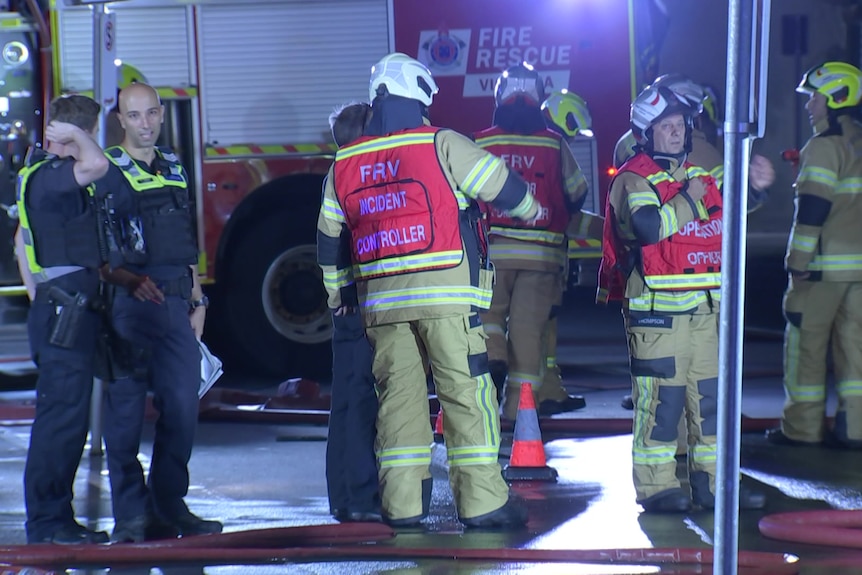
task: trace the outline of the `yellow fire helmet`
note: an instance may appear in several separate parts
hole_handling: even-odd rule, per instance
[[[147,79],[140,70],[126,63],[120,63],[117,67],[117,85],[118,89],[122,89],[133,83],[147,83]]]
[[[592,119],[585,100],[578,95],[565,89],[551,93],[541,105],[541,109],[550,127],[569,137],[574,137],[579,134],[589,137],[593,137],[592,126]]]
[[[816,92],[823,94],[827,99],[827,106],[831,109],[839,109],[853,107],[859,105],[862,100],[862,71],[850,64],[842,62],[831,61],[815,66],[806,72],[796,90],[797,92],[810,94]]]

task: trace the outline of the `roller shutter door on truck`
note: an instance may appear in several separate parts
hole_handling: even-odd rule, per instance
[[[277,3],[244,1],[226,5],[204,4],[197,8],[200,68],[200,83],[203,111],[204,140],[209,145],[226,146],[248,144],[256,145],[330,142],[328,117],[335,107],[350,101],[367,101],[370,67],[389,52],[387,0],[317,0],[313,2],[286,1]]]
[[[569,143],[570,148],[577,162],[587,181],[589,188],[585,202],[582,209],[591,212],[601,214],[603,213],[600,203],[601,192],[599,185],[597,155],[597,144],[595,138],[579,137]]]
[[[141,71],[151,85],[158,87],[186,87],[194,85],[190,67],[191,59],[191,8],[176,5],[162,6],[131,7],[116,2],[111,9],[116,13],[117,43],[117,57]],[[87,91],[93,89],[93,15],[88,7],[68,7],[58,11],[59,51],[62,89],[66,91]]]

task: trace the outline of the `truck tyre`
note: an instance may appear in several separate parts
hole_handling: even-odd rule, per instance
[[[316,227],[318,206],[300,205],[290,211],[271,214],[249,228],[237,241],[224,275],[223,310],[226,330],[232,343],[231,355],[238,358],[242,365],[259,374],[283,377],[329,378],[331,371],[331,320],[322,283],[322,276],[316,260]]]

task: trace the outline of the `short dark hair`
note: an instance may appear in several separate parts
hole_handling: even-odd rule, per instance
[[[371,106],[363,102],[351,102],[336,109],[330,116],[329,121],[333,138],[337,146],[341,147],[348,144],[361,136],[371,117]]]
[[[92,132],[98,122],[98,117],[102,107],[93,99],[85,96],[75,94],[57,97],[50,103],[49,114],[49,121],[57,121],[72,124],[87,132]]]

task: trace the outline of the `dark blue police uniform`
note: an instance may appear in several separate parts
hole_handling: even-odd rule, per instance
[[[87,530],[75,521],[72,504],[74,478],[81,458],[89,427],[90,402],[94,373],[94,357],[100,319],[93,305],[83,306],[74,336],[64,348],[49,341],[63,304],[48,293],[53,285],[69,296],[83,296],[89,303],[97,300],[99,287],[98,252],[89,254],[94,264],[90,269],[73,264],[65,250],[75,244],[92,251],[97,243],[96,228],[92,227],[92,239],[65,234],[65,225],[91,210],[88,192],[80,187],[74,178],[74,158],[59,159],[37,152],[22,172],[18,189],[25,241],[35,253],[27,257],[43,268],[33,274],[38,283],[28,318],[28,332],[32,356],[39,369],[35,418],[32,426],[24,476],[27,543],[51,542],[68,543],[108,542],[107,533]]]
[[[114,537],[120,540],[140,540],[140,531],[157,521],[166,522],[184,536],[221,531],[220,522],[202,520],[189,511],[184,501],[189,485],[188,463],[194,442],[199,407],[200,351],[189,318],[192,281],[190,265],[196,263],[197,245],[193,230],[193,219],[184,172],[170,150],[158,148],[153,164],[148,166],[131,158],[122,148],[111,148],[106,151],[112,163],[106,176],[97,183],[97,188],[111,194],[111,201],[121,225],[116,237],[125,259],[122,267],[137,274],[149,276],[166,296],[164,302],[140,301],[119,289],[113,300],[111,315],[113,328],[117,335],[131,344],[135,375],[113,381],[106,390],[104,432],[112,492],[113,511],[116,522]],[[137,458],[143,426],[148,391],[152,391],[154,407],[158,410],[150,468],[145,485],[143,470]]]

